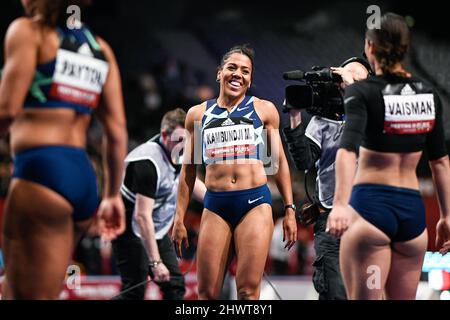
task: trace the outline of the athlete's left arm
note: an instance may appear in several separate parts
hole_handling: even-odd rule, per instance
[[[437,94],[435,94],[435,100],[436,114],[435,125],[432,131],[427,134],[426,144],[428,153],[429,161],[433,179],[437,193],[439,206],[440,206],[440,219],[437,224],[436,237],[436,246],[440,251],[442,255],[450,251],[450,167],[448,153],[446,149],[442,112],[442,104]]]
[[[19,112],[21,111],[27,92],[31,84],[37,62],[38,38],[36,29],[30,19],[24,18],[19,18],[11,24],[6,34],[5,41],[5,63],[0,82],[0,137],[6,135],[10,126]]]
[[[429,162],[434,182],[438,197],[440,210],[440,219],[437,224],[436,229],[436,247],[440,250],[441,254],[445,254],[450,251],[450,172],[449,157],[446,155],[440,158]]]
[[[196,179],[194,187],[192,194],[192,196],[195,200],[200,202],[203,203],[204,198],[206,191],[206,187],[203,181],[197,178]]]
[[[293,204],[293,197],[290,171],[280,136],[279,129],[280,118],[277,109],[274,104],[268,101],[260,100],[262,107],[264,119],[264,127],[267,131],[267,138],[270,147],[272,162],[275,158],[278,162],[275,161],[275,180],[284,202],[284,204]],[[285,216],[283,222],[283,241],[286,241],[286,248],[290,249],[294,245],[297,238],[297,225],[295,216],[295,212],[291,207],[285,210]]]
[[[121,83],[121,78],[118,65],[113,52],[109,45],[103,40],[98,38],[99,43],[106,57],[109,64],[109,70],[107,78],[103,88],[101,105],[96,109],[96,114],[99,118],[104,128],[106,138],[105,185],[103,198],[98,211],[100,230],[105,240],[112,240],[125,231],[125,210],[120,193],[124,161],[127,150],[127,143],[128,139],[127,135],[125,114]]]

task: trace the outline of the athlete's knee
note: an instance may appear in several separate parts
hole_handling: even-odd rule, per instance
[[[346,292],[348,300],[381,300],[383,297],[383,289],[379,289],[369,288],[365,283],[364,285],[358,284],[354,284],[345,289],[348,291]]]
[[[213,288],[199,286],[198,291],[198,296],[199,300],[215,300],[219,299],[220,293],[220,291]]]
[[[239,300],[254,300],[259,298],[259,284],[244,284],[246,285],[242,285],[238,286],[237,291],[237,295]]]

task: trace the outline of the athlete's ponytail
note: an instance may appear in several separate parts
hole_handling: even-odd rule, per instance
[[[255,55],[254,51],[249,45],[245,44],[241,45],[237,45],[233,47],[224,54],[218,67],[218,70],[221,70],[224,66],[226,62],[230,57],[232,54],[237,53],[247,56],[250,60],[252,65],[251,76],[252,80],[253,79],[254,69],[254,55]]]
[[[381,21],[380,28],[368,29],[366,33],[366,38],[374,43],[375,49],[374,55],[379,63],[383,73],[392,73],[392,69],[397,63],[401,63],[404,59],[409,48],[410,40],[410,36],[409,29],[403,17],[393,13],[387,13],[381,17]]]

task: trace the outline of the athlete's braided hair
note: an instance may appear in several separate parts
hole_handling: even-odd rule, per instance
[[[394,13],[387,13],[381,17],[380,29],[375,28],[366,30],[366,38],[374,43],[375,47],[375,56],[380,64],[383,73],[392,73],[392,70],[396,63],[400,63],[404,60],[405,56],[408,51],[410,42],[410,36],[409,29],[404,18]]]

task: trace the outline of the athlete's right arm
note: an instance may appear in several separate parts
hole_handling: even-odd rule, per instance
[[[442,254],[444,254],[450,251],[450,167],[448,153],[446,148],[442,112],[442,105],[438,95],[435,92],[435,106],[436,114],[435,125],[432,131],[428,133],[426,143],[430,167],[432,172],[432,175],[437,193],[440,210],[440,219],[437,224],[436,228],[436,246]]]
[[[98,214],[100,219],[100,231],[105,239],[111,240],[125,231],[125,209],[119,191],[122,180],[122,176],[124,160],[127,150],[127,137],[126,122],[119,69],[113,52],[107,43],[99,38],[100,44],[109,64],[109,71],[106,82],[103,88],[102,102],[97,110],[97,114],[104,127],[106,138],[106,173],[105,190]]]
[[[350,222],[350,213],[348,209],[354,177],[356,170],[356,163],[360,145],[363,137],[367,121],[367,109],[362,94],[354,88],[356,84],[347,88],[345,94],[345,113],[347,118],[343,133],[340,142],[340,147],[337,152],[335,163],[335,191],[332,209],[328,217],[326,231],[338,238],[347,230]]]
[[[8,29],[5,39],[5,64],[1,75],[0,86],[0,137],[6,135],[10,126],[17,115],[21,110],[28,90],[31,85],[37,62],[39,39],[35,24],[29,18],[19,18],[12,23]]]
[[[441,254],[445,254],[450,251],[450,169],[449,158],[447,155],[429,162],[433,178],[437,192],[440,211],[440,220],[438,221],[436,233],[436,247],[440,250]]]
[[[172,237],[178,258],[182,256],[181,249],[183,242],[186,249],[189,245],[187,235],[187,231],[184,225],[184,217],[188,207],[194,187],[196,179],[195,149],[195,122],[201,120],[201,105],[193,107],[188,111],[185,122],[185,128],[187,131],[187,136],[184,153],[183,154],[183,162],[180,174],[177,198],[176,213],[174,220],[174,224],[172,232]]]

